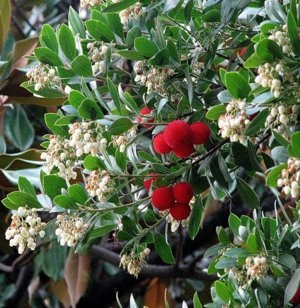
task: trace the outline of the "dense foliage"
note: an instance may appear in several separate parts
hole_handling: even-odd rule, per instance
[[[220,277],[211,286],[212,302],[205,307],[281,307],[299,303],[299,224],[298,201],[300,194],[299,70],[300,56],[300,6],[297,1],[259,0],[158,1],[142,0],[105,1],[81,1],[82,9],[88,9],[91,15],[85,20],[70,6],[68,23],[54,28],[48,24],[43,25],[26,80],[22,86],[39,98],[64,99],[63,106],[55,113],[45,113],[45,122],[51,133],[44,136],[42,157],[43,169],[35,168],[32,182],[22,175],[18,180],[18,191],[10,192],[1,203],[12,211],[12,222],[5,234],[11,246],[16,246],[21,254],[27,249],[38,250],[37,260],[41,259],[50,242],[65,256],[71,251],[82,254],[107,234],[112,234],[114,242],[122,244],[120,266],[136,277],[146,269],[150,251],[155,249],[163,262],[180,269],[184,263],[179,252],[174,258],[173,239],[185,229],[192,240],[196,237],[214,199],[233,206],[237,195],[249,209],[248,214],[239,217],[234,214],[229,215],[229,228],[217,228],[219,243],[206,251],[205,257],[213,257],[207,271]],[[267,191],[275,195],[275,202],[264,212],[260,202]],[[194,307],[201,307],[197,294],[194,298]],[[50,274],[41,264],[38,269]]]

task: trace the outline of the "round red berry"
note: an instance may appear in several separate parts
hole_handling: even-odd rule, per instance
[[[145,189],[149,191],[152,184],[154,182],[158,179],[158,177],[156,173],[150,173],[148,176],[148,178],[144,180],[143,185]]]
[[[162,154],[166,154],[170,153],[172,149],[169,146],[165,141],[164,135],[165,134],[161,133],[157,135],[153,138],[153,147],[156,153]]]
[[[185,158],[190,156],[194,151],[195,150],[193,144],[189,143],[190,144],[187,144],[183,146],[182,147],[177,149],[173,149],[174,154],[178,157],[181,158]]]
[[[161,211],[169,209],[174,202],[174,199],[172,189],[173,191],[172,187],[159,187],[153,192],[152,197],[152,203],[154,207]]]
[[[147,117],[143,117],[143,116],[147,116],[151,114],[151,112],[153,109],[149,107],[143,107],[139,112],[141,116],[138,117],[137,121],[143,125],[145,127],[149,127],[153,126],[150,124],[154,122],[154,118]]]
[[[210,135],[210,129],[208,125],[206,123],[199,121],[200,122],[196,122],[192,123],[190,127],[192,132],[192,143],[195,144],[202,144],[206,143],[209,139]]]
[[[191,129],[189,124],[181,120],[174,120],[167,125],[164,132],[165,141],[170,147],[174,149],[178,149],[183,147],[191,143],[192,133]]]
[[[300,288],[299,288],[294,295],[290,302],[294,304],[300,304]]]
[[[181,183],[177,183],[174,187],[173,185],[173,194],[176,201],[180,203],[188,204],[193,197],[194,194],[192,185],[190,183],[186,182],[179,182]]]
[[[187,204],[175,203],[175,204],[171,206],[170,211],[170,215],[176,220],[180,221],[188,218],[190,214],[191,210],[189,205]]]

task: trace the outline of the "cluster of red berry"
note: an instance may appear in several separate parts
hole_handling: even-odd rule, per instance
[[[154,207],[161,211],[170,210],[170,215],[176,220],[180,221],[186,219],[190,214],[191,209],[190,208],[189,203],[193,197],[194,193],[191,184],[184,182],[180,182],[170,187],[165,186],[157,188],[152,195],[152,203]]]
[[[145,107],[141,109],[140,108],[139,114],[140,112],[140,116],[137,119],[138,123],[143,124],[141,125],[148,128],[152,126],[152,125],[150,124],[154,122],[154,118],[153,118],[149,116],[151,113],[153,109],[149,107]]]
[[[153,140],[153,147],[156,152],[160,154],[167,154],[172,151],[176,156],[180,158],[184,158],[190,156],[195,150],[194,145],[203,144],[207,142],[210,136],[210,130],[209,126],[205,123],[200,121],[195,122],[190,125],[186,122],[182,120],[174,120],[167,125],[163,132],[155,136]]]

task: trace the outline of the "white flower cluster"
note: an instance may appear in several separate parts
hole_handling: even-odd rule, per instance
[[[236,99],[232,99],[226,107],[226,113],[221,116],[218,121],[218,125],[220,129],[221,136],[224,138],[228,138],[229,137],[232,142],[236,142],[245,143],[246,139],[245,133],[246,129],[250,123],[250,121],[245,109],[246,104],[244,100]]]
[[[141,270],[144,264],[145,265],[146,263],[145,258],[150,254],[150,250],[149,248],[145,248],[142,252],[139,253],[139,255],[134,255],[136,254],[132,253],[129,255],[126,254],[122,255],[120,262],[120,268],[121,266],[124,270],[127,269],[128,273],[137,277]]]
[[[102,127],[100,123],[94,122],[76,122],[72,124],[69,130],[70,138],[70,146],[76,148],[76,157],[79,158],[84,154],[91,154],[94,156],[100,153],[101,151],[106,149],[107,139],[103,138],[102,133]]]
[[[96,6],[100,4],[102,2],[99,0],[80,0],[80,5],[82,8],[86,8]]]
[[[98,171],[100,170],[93,170],[86,180],[86,184],[85,187],[88,193],[91,197],[93,197],[97,196],[98,200],[101,202],[105,202],[107,194],[111,193],[113,192],[114,182],[111,178],[108,172],[109,171],[104,170]]]
[[[121,22],[123,25],[127,25],[129,21],[133,20],[137,20],[141,17],[142,13],[143,13],[141,4],[140,4],[137,2],[136,4],[129,7],[125,9],[120,11],[119,14]],[[113,0],[113,4],[114,3],[120,2],[120,0]]]
[[[34,83],[34,91],[38,91],[48,86],[49,87],[55,87],[60,86],[60,79],[56,74],[55,68],[51,68],[47,65],[39,64],[38,66],[34,67],[29,71],[25,75],[30,79],[28,83]]]
[[[287,33],[287,25],[283,25],[282,30],[284,31],[281,31],[277,29],[272,30],[269,39],[275,41],[282,49],[283,53],[294,56],[294,54],[292,50],[292,45]]]
[[[290,127],[297,119],[299,109],[299,105],[285,105],[282,104],[278,105],[274,105],[270,108],[270,112],[266,120],[265,125],[266,127],[270,127],[275,130],[282,134],[285,138],[289,138],[290,132]]]
[[[40,217],[36,214],[36,209],[27,209],[24,207],[20,207],[17,212],[12,215],[12,220],[10,226],[6,231],[5,236],[9,242],[10,246],[18,246],[18,253],[22,254],[27,247],[33,251],[36,247],[36,237],[39,236],[42,238],[46,235],[44,229],[47,223],[42,222]]]
[[[269,64],[271,63],[265,63],[264,65],[260,65],[258,68],[258,74],[255,79],[255,82],[259,84],[264,87],[269,87],[271,91],[277,99],[280,95],[282,83],[281,79],[282,80],[284,81],[289,79],[292,78],[286,71],[286,70],[282,62],[278,62],[280,63]]]
[[[245,266],[247,270],[248,282],[250,284],[255,280],[257,281],[266,276],[268,271],[268,267],[266,258],[263,256],[251,256],[246,258],[245,262]]]
[[[89,57],[93,63],[92,68],[94,76],[95,75],[97,75],[99,73],[103,73],[105,70],[105,60],[104,62],[105,55],[108,49],[108,45],[103,43],[101,45],[99,42],[95,42],[93,43],[89,43],[88,42],[87,47],[89,50]]]
[[[183,228],[188,227],[189,219],[190,218],[188,218],[184,220],[179,221],[175,219],[170,215],[170,214],[166,216],[166,222],[170,224],[171,224],[171,232],[176,232],[176,231],[180,225],[181,224]],[[164,216],[166,211],[165,211],[158,212],[162,215],[160,216]]]
[[[194,63],[192,67],[192,73],[198,75],[200,75],[204,68],[204,62],[200,62],[198,61]]]
[[[58,215],[57,218],[56,223],[58,226],[55,231],[55,234],[58,238],[60,245],[63,246],[67,245],[68,247],[72,247],[76,245],[76,244],[83,236],[88,227],[88,225],[84,222],[82,218],[75,215],[69,216],[62,214],[63,215]]]
[[[162,96],[166,96],[168,87],[166,86],[166,82],[169,78],[169,77],[174,75],[174,69],[169,68],[165,67],[161,69],[153,68],[148,71],[146,69],[144,65],[144,61],[137,61],[134,67],[134,71],[136,75],[135,79],[134,79],[137,84],[145,85],[147,89],[147,93],[150,94],[148,93],[156,92]]]
[[[77,175],[75,170],[76,160],[76,149],[70,145],[70,141],[58,135],[51,135],[49,145],[46,152],[41,153],[41,159],[47,160],[46,161],[43,169],[48,175],[54,167],[58,168],[58,175],[68,180],[72,179],[76,179]]]
[[[126,148],[126,147],[136,135],[137,133],[137,126],[134,126],[126,132],[118,136],[113,136],[112,138],[112,142],[115,147],[119,147],[120,152],[124,152]]]
[[[277,181],[277,186],[282,189],[282,191],[285,195],[286,197],[290,196],[293,198],[297,198],[299,197],[300,189],[299,191],[300,185],[299,186],[300,180],[300,160],[292,157],[290,157],[287,162],[288,166],[281,171],[281,176]]]

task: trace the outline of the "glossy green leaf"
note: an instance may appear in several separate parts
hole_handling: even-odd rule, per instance
[[[122,0],[122,1],[115,3],[112,4],[106,8],[101,12],[105,13],[114,13],[119,12],[126,9],[127,8],[135,4],[139,0]]]
[[[91,99],[87,98],[83,100],[78,108],[78,114],[84,118],[93,120],[100,119],[104,117],[103,113],[100,107],[97,103],[97,102]]]
[[[66,209],[76,209],[77,207],[74,201],[69,197],[65,195],[57,195],[53,200],[54,204],[55,204],[60,207]]]
[[[36,193],[34,188],[33,186],[28,179],[22,176],[20,176],[18,180],[18,187],[21,192],[24,192],[29,194],[35,197],[36,197]]]
[[[97,40],[102,41],[110,42],[114,40],[114,34],[112,30],[108,25],[103,22],[96,20],[89,20],[86,22],[86,26],[89,33],[93,38]]]
[[[227,72],[225,75],[225,80],[226,86],[231,95],[235,98],[239,98],[244,99],[242,98],[247,98],[249,94],[251,91],[251,89],[246,79],[240,73],[236,72]]]
[[[68,136],[68,132],[67,129],[63,128],[64,127],[56,126],[55,123],[60,119],[59,115],[58,115],[54,113],[46,113],[44,116],[45,122],[47,126],[53,133],[62,136],[60,137],[64,137]]]
[[[273,187],[277,187],[277,181],[278,179],[281,175],[281,171],[285,168],[287,168],[287,164],[281,164],[271,169],[267,176],[266,183],[268,186]]]
[[[266,61],[267,62],[272,62],[276,59],[278,58],[282,58],[282,51],[280,47],[273,41],[268,39],[264,39],[258,43],[256,50],[257,56]]]
[[[167,243],[165,237],[163,236],[159,233],[154,233],[153,235],[154,241],[154,245],[157,252],[163,261],[164,262],[170,264],[174,264],[175,262],[174,256],[173,256],[170,245]]]
[[[256,134],[262,129],[265,127],[265,122],[267,117],[269,113],[269,110],[267,109],[263,109],[265,110],[260,111],[258,115],[257,114],[253,120],[252,120],[250,124],[247,128],[245,132],[246,137],[247,136],[251,136]]]
[[[298,158],[300,158],[300,132],[296,132],[292,134],[291,140],[291,144],[293,148],[293,151]]]
[[[244,66],[246,69],[255,68],[256,68],[260,65],[266,62],[265,61],[265,60],[261,58],[256,54],[258,53],[254,53],[245,61]]]
[[[106,225],[99,227],[94,228],[92,232],[91,233],[89,238],[92,239],[98,238],[112,231],[116,228],[116,225],[114,224],[108,224],[110,225]]]
[[[108,89],[112,99],[116,108],[119,112],[121,114],[122,114],[121,105],[117,89],[112,80],[111,80],[108,76],[106,80],[108,88]]]
[[[16,191],[8,194],[7,197],[9,200],[11,202],[15,204],[19,207],[26,207],[26,206],[30,208],[41,208],[41,206],[36,197],[32,196],[32,195],[25,192]]]
[[[217,105],[210,108],[209,109],[206,114],[206,118],[213,121],[217,121],[221,115],[222,115],[226,112],[226,108],[225,105],[221,104],[222,105]]]
[[[257,195],[254,191],[249,184],[248,184],[242,179],[238,177],[237,178],[237,188],[240,196],[242,200],[246,206],[252,208],[256,208],[260,205],[260,201]]]
[[[26,113],[23,108],[19,105],[14,105],[13,109],[7,109],[4,119],[4,130],[7,137],[14,146],[20,150],[23,151],[27,149],[33,144],[34,138],[35,133],[32,124],[29,120]]]
[[[84,160],[83,164],[85,168],[91,171],[96,170],[105,170],[105,166],[103,162],[100,158],[90,155],[88,155]]]
[[[74,72],[80,76],[86,77],[90,77],[93,76],[92,67],[91,62],[87,56],[83,55],[80,55],[74,59],[71,64],[71,67]]]
[[[284,297],[284,305],[288,306],[290,301],[293,297],[298,289],[299,289],[300,281],[300,268],[297,268],[294,273],[286,287]]]
[[[132,121],[130,119],[126,118],[120,118],[113,122],[114,123],[110,126],[109,130],[110,134],[115,135],[119,135],[129,130],[133,125]]]
[[[43,179],[43,185],[45,193],[52,199],[58,195],[59,195],[62,193],[62,189],[67,189],[67,184],[65,180],[65,179],[56,175],[45,175]]]
[[[57,54],[58,52],[58,43],[54,29],[48,24],[44,24],[41,30],[40,36],[40,40],[41,46],[49,48]]]
[[[69,27],[64,24],[63,24],[60,28],[58,32],[58,38],[60,47],[66,57],[71,61],[76,57],[77,53],[76,47],[75,38],[72,32]]]
[[[72,200],[73,201],[82,205],[84,205],[88,198],[88,195],[86,191],[81,185],[77,184],[72,184],[68,189],[68,195]]]
[[[57,53],[46,47],[38,47],[40,48],[36,48],[34,53],[36,57],[40,62],[44,64],[48,64],[51,66],[63,66],[63,64]]]
[[[158,49],[155,44],[145,37],[139,37],[135,39],[134,44],[135,49],[143,56],[146,58],[150,58],[154,56],[158,51]]]
[[[216,281],[214,285],[215,289],[215,290],[217,294],[221,299],[223,301],[226,303],[229,303],[232,298],[232,294],[229,290],[227,286],[223,282],[219,281]]]
[[[202,218],[202,208],[203,206],[202,201],[200,197],[196,196],[196,199],[193,205],[189,220],[188,230],[189,236],[192,238],[190,239],[194,239],[198,233],[199,232]]]
[[[68,15],[69,27],[72,29],[75,34],[80,34],[78,35],[82,38],[85,38],[86,34],[85,35],[85,30],[84,25],[81,19],[76,11],[71,7],[70,7]]]

